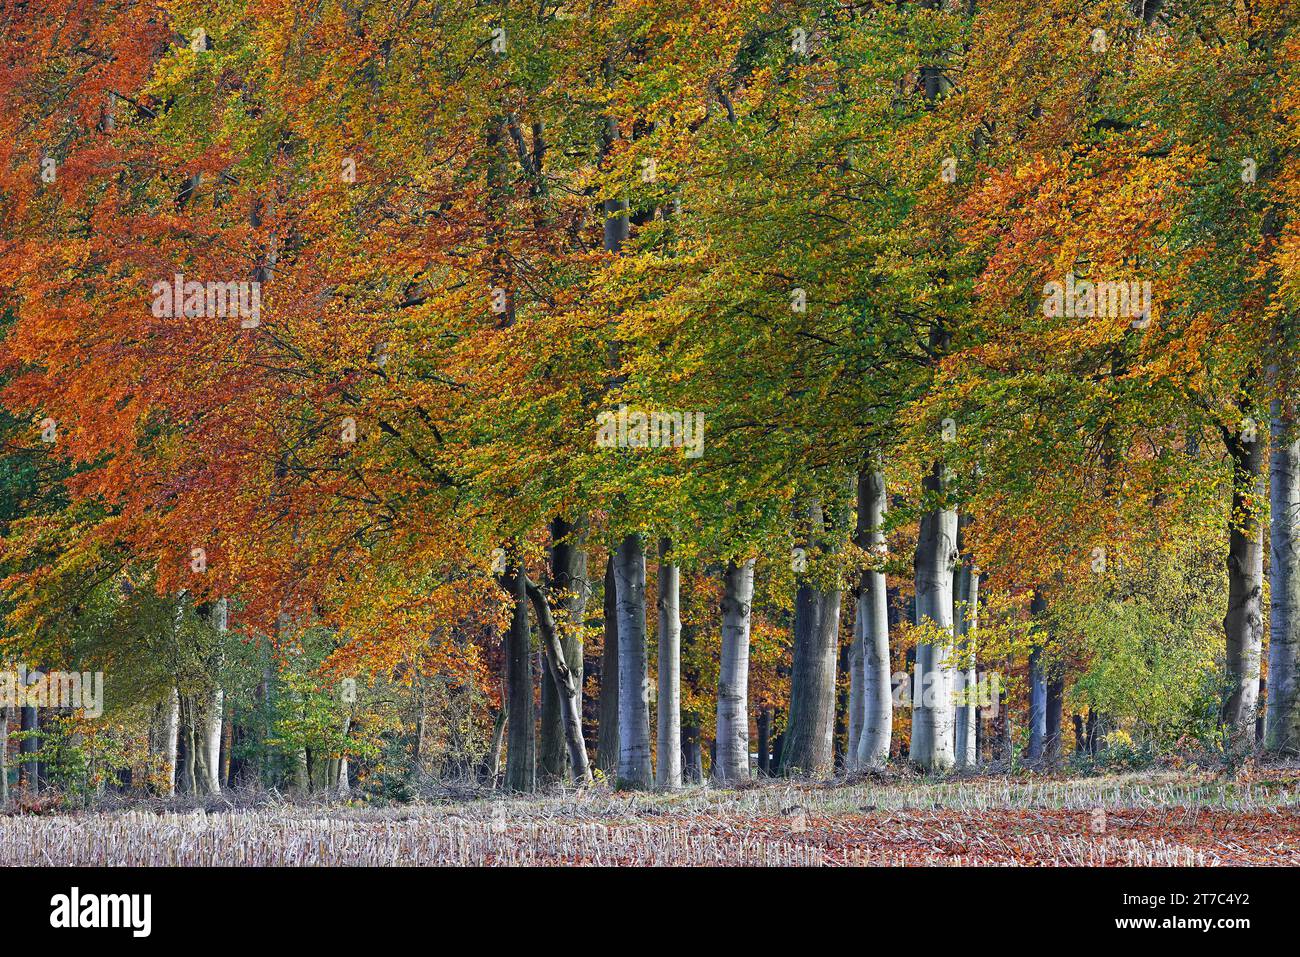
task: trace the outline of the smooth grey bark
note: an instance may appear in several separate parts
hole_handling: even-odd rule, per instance
[[[615,554],[614,567],[617,599],[619,707],[619,753],[617,783],[619,787],[649,788],[653,779],[649,723],[649,686],[645,596],[645,559],[643,541],[638,533],[624,536]]]
[[[573,782],[582,787],[592,781],[581,723],[581,671],[574,672],[565,657],[564,650],[547,598],[540,588],[525,578],[525,587],[537,618],[542,641],[544,655],[550,680],[556,687],[567,754],[567,764],[571,771]]]
[[[753,593],[754,559],[738,564],[728,561],[724,574],[724,592],[722,600],[722,628],[716,720],[716,743],[712,775],[719,784],[734,784],[749,781],[748,676],[751,608]]]
[[[204,760],[201,764],[204,774],[202,785],[207,793],[220,794],[221,746],[224,709],[224,694],[220,684],[220,674],[222,665],[221,650],[219,645],[212,664],[214,674],[210,675],[214,686],[209,690],[201,712],[202,722],[200,726],[198,746],[202,751]],[[224,597],[214,603],[211,609],[211,622],[218,635],[218,642],[222,641],[228,629],[228,602]]]
[[[859,585],[855,623],[856,641],[862,647],[862,729],[858,742],[856,766],[860,768],[878,768],[888,763],[892,730],[892,681],[889,642],[888,605],[886,576],[883,570],[863,570]],[[886,488],[883,471],[864,469],[858,477],[857,544],[883,562],[886,557],[886,542],[883,529],[886,506]]]
[[[528,600],[525,575],[516,555],[507,568],[502,580],[512,601],[512,618],[506,640],[506,696],[507,726],[505,788],[516,792],[530,792],[535,790],[535,735],[533,679]]]
[[[1226,641],[1226,676],[1227,694],[1222,715],[1224,726],[1236,733],[1254,733],[1260,675],[1263,626],[1262,594],[1263,586],[1263,530],[1259,506],[1263,498],[1263,445],[1251,435],[1224,429],[1224,440],[1232,462],[1233,487],[1229,532],[1229,549],[1226,565],[1228,576],[1228,607],[1223,621]]]
[[[1036,636],[1029,658],[1029,674],[1030,696],[1029,725],[1030,734],[1026,758],[1028,763],[1040,763],[1044,756],[1047,731],[1047,686],[1042,643]],[[1041,591],[1035,590],[1031,603],[1030,613],[1035,620],[1035,628],[1040,631],[1046,626],[1041,622],[1047,611],[1047,602]]]
[[[952,768],[955,762],[953,750],[953,717],[951,653],[953,577],[957,559],[957,515],[953,508],[941,505],[924,513],[921,519],[915,558],[916,619],[919,625],[929,621],[942,633],[946,633],[948,640],[918,645],[916,652],[917,687],[921,689],[913,700],[913,728],[909,759],[927,771],[944,771]],[[942,464],[936,462],[924,480],[923,489],[928,495],[943,496],[945,489]]]
[[[781,761],[777,773],[823,776],[833,772],[833,743],[840,593],[838,588],[824,591],[807,579],[800,582],[796,596],[793,635],[790,702]],[[820,503],[811,502],[805,517],[810,529],[805,545],[810,553],[823,546],[824,518]]]
[[[167,792],[169,796],[176,794],[178,769],[177,768],[179,743],[180,717],[180,699],[178,690],[172,687],[166,707],[162,736],[164,759],[167,770]]]
[[[681,718],[680,701],[681,628],[680,609],[680,570],[672,561],[670,540],[661,538],[658,545],[657,604],[658,671],[657,676],[657,759],[655,782],[658,788],[675,789],[682,786]]]
[[[581,630],[585,619],[589,588],[587,577],[587,554],[582,546],[585,539],[585,522],[572,523],[558,517],[549,524],[552,543],[550,551],[551,589],[559,613],[557,623],[564,660],[570,672],[577,677],[580,714],[583,659]],[[542,681],[541,710],[538,756],[538,773],[543,784],[561,781],[571,772],[570,745],[567,739],[561,689],[554,680]]]
[[[1271,419],[1272,451],[1270,462],[1270,641],[1269,646],[1265,746],[1269,751],[1293,753],[1300,750],[1300,570],[1297,566],[1300,558],[1300,445],[1290,399],[1273,399]]]
[[[960,560],[956,573],[954,592],[954,619],[954,641],[963,664],[954,672],[955,713],[954,734],[954,755],[957,768],[973,767],[978,763],[977,734],[979,719],[978,702],[976,698],[976,632],[978,625],[979,572],[970,558]],[[969,521],[969,516],[960,516],[958,526],[958,554],[963,550],[962,529]]]
[[[9,800],[8,759],[9,725],[11,710],[10,705],[0,705],[0,805],[6,804]]]
[[[603,630],[604,634],[600,685],[597,766],[608,778],[616,774],[618,765],[619,741],[618,721],[619,711],[617,592],[614,570],[614,556],[612,552],[608,558],[604,580],[603,610],[604,614]]]

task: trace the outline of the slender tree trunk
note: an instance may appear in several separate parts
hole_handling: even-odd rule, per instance
[[[913,700],[913,732],[909,756],[911,761],[929,771],[946,771],[954,766],[952,676],[949,645],[942,643],[926,643],[917,646],[916,661],[920,701]],[[924,513],[921,520],[915,559],[916,593],[916,619],[919,625],[928,621],[941,632],[952,633],[953,572],[957,561],[957,515],[951,507],[940,507]],[[945,489],[942,464],[936,462],[924,481],[924,491],[940,497]]]
[[[8,759],[9,725],[11,709],[10,705],[0,705],[0,807],[7,803],[9,799]]]
[[[957,570],[954,596],[955,604],[961,606],[954,609],[954,626],[956,647],[963,662],[955,672],[956,711],[955,716],[954,748],[956,765],[960,768],[974,767],[978,762],[977,743],[976,739],[979,719],[978,702],[976,696],[976,632],[978,622],[979,572],[970,558],[960,560]],[[958,552],[962,552],[962,527],[970,521],[968,516],[960,516],[958,532]]]
[[[506,691],[508,715],[505,787],[514,792],[531,792],[535,790],[535,739],[534,698],[531,641],[525,573],[516,549],[503,580],[511,596],[513,613],[507,640],[506,669]]]
[[[614,568],[614,557],[612,552],[608,559],[604,581],[604,646],[602,656],[600,691],[597,760],[597,766],[609,779],[617,774],[619,747],[619,649],[617,615],[617,592]]]
[[[773,718],[773,710],[769,708],[764,708],[759,710],[756,723],[758,740],[757,747],[757,770],[760,777],[770,776],[772,770],[771,755],[771,730]]]
[[[587,579],[587,555],[582,546],[585,537],[584,522],[572,524],[562,518],[555,518],[550,524],[551,540],[551,586],[559,616],[557,621],[564,659],[569,669],[577,678],[580,697],[583,656],[581,631],[585,618],[589,589]],[[542,686],[540,737],[538,761],[540,779],[547,784],[562,781],[571,771],[561,694],[555,681],[543,681]]]
[[[863,648],[862,629],[858,619],[861,613],[860,594],[854,619],[853,637],[848,649],[849,689],[847,707],[847,734],[844,766],[846,770],[855,770],[858,765],[858,753],[865,711],[863,688]]]
[[[624,537],[615,554],[615,578],[617,597],[619,660],[619,742],[618,787],[649,788],[653,780],[649,724],[649,686],[645,604],[645,556],[641,535],[633,533]]]
[[[1233,489],[1227,564],[1228,580],[1228,609],[1224,619],[1226,642],[1226,677],[1229,691],[1223,710],[1223,722],[1233,732],[1254,734],[1261,659],[1262,630],[1263,544],[1259,505],[1263,497],[1262,444],[1249,434],[1230,433],[1225,430],[1224,437],[1233,465]]]
[[[680,687],[680,653],[681,631],[680,608],[680,571],[671,559],[671,542],[664,537],[659,543],[659,563],[657,577],[658,672],[657,681],[657,747],[656,786],[663,789],[676,789],[682,786]]]
[[[781,763],[778,769],[781,774],[827,775],[833,771],[833,744],[840,593],[839,588],[823,591],[805,579],[798,587],[794,617],[790,704]],[[820,548],[825,533],[823,511],[815,501],[808,509],[809,534],[806,542],[810,553]]]
[[[540,588],[525,579],[527,592],[537,618],[550,680],[556,687],[561,711],[562,727],[568,755],[567,762],[576,785],[585,786],[592,781],[582,729],[580,670],[575,673],[565,658],[563,646],[548,602]]]
[[[1270,632],[1267,695],[1266,747],[1273,752],[1294,753],[1300,750],[1300,567],[1300,444],[1289,395],[1273,401],[1271,428],[1273,442],[1270,466]]]
[[[162,736],[163,752],[166,777],[166,791],[169,796],[175,795],[177,788],[178,760],[180,717],[180,698],[176,688],[172,688],[166,707]]]
[[[702,716],[693,709],[683,709],[682,714],[681,743],[684,783],[703,784],[703,766],[701,740]],[[699,688],[700,680],[693,651],[696,640],[696,626],[691,624],[689,617],[681,624],[681,666],[682,682],[686,687]]]
[[[863,686],[863,721],[856,762],[859,768],[880,768],[889,761],[892,729],[892,680],[889,644],[888,601],[884,570],[863,570],[859,587],[855,626],[862,649]],[[883,530],[886,501],[884,474],[878,470],[864,470],[859,474],[857,538],[859,547],[870,552],[882,564],[886,557],[886,543]]]
[[[748,679],[751,603],[753,594],[754,561],[750,559],[739,565],[729,562],[724,573],[724,593],[722,601],[722,633],[716,723],[716,746],[712,775],[719,784],[735,784],[749,781]]]
[[[1037,635],[1029,657],[1030,710],[1029,715],[1030,736],[1025,760],[1031,764],[1040,763],[1044,757],[1047,732],[1047,687],[1045,665],[1043,661],[1043,643]],[[1041,621],[1047,610],[1047,603],[1040,590],[1035,590],[1031,603],[1031,616],[1036,620],[1035,628],[1041,633],[1045,626]]]

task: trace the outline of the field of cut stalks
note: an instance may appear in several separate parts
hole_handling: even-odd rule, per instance
[[[1144,776],[1038,781],[986,778],[951,782],[879,781],[830,786],[767,784],[736,791],[696,788],[673,794],[615,794],[603,789],[523,798],[490,797],[384,808],[338,804],[306,807],[282,803],[253,808],[166,809],[0,817],[0,865],[158,865],[381,866],[570,864],[659,866],[1068,865],[1100,866],[1155,865],[1300,864],[1300,783],[1295,774],[1247,782]]]

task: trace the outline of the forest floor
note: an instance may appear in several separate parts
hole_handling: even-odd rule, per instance
[[[823,784],[768,782],[732,791],[700,786],[669,794],[615,793],[603,788],[515,798],[490,795],[384,807],[340,803],[314,806],[275,801],[248,808],[208,798],[206,809],[158,805],[113,811],[0,816],[0,865],[640,865],[856,866],[861,865],[1300,865],[1300,768],[1272,768],[1228,778],[1204,772],[1152,772],[1084,778],[970,776],[940,781],[914,777],[861,779]]]

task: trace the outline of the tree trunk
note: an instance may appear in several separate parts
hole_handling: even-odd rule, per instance
[[[8,760],[9,726],[11,707],[7,705],[0,705],[0,806],[6,805],[9,799]]]
[[[36,756],[41,746],[37,734],[40,730],[39,715],[36,707],[25,706],[20,709],[20,729],[24,734],[19,745],[20,764],[19,769],[19,779],[20,791],[32,796],[40,792],[39,762]]]
[[[1045,668],[1043,661],[1043,643],[1037,635],[1029,657],[1030,707],[1029,716],[1030,737],[1026,757],[1027,762],[1033,764],[1040,763],[1044,756],[1047,731],[1047,688]],[[1045,626],[1040,622],[1047,609],[1047,602],[1040,590],[1035,590],[1031,603],[1031,616],[1036,620],[1035,627],[1040,633]]]
[[[649,725],[649,687],[645,603],[645,562],[644,547],[640,535],[634,533],[624,537],[615,554],[615,577],[617,602],[619,661],[619,753],[617,785],[622,788],[649,788],[653,780]]]
[[[913,703],[913,730],[909,759],[927,771],[946,771],[954,766],[952,682],[949,645],[942,643],[918,644],[916,656],[917,687],[921,689]],[[935,507],[922,515],[915,558],[916,600],[916,620],[919,625],[929,621],[934,628],[952,635],[953,572],[957,561],[957,515],[951,507]],[[933,496],[943,496],[945,489],[942,464],[936,462],[924,481],[923,490]]]
[[[856,763],[859,768],[882,768],[889,760],[892,729],[892,681],[889,642],[888,605],[885,575],[882,564],[879,570],[864,570],[860,580],[855,626],[858,642],[862,647],[863,690],[862,694],[863,718]],[[886,505],[886,490],[883,471],[865,469],[858,475],[858,494],[857,544],[882,563],[886,559],[886,544],[883,528]]]
[[[799,584],[796,598],[793,637],[790,704],[786,727],[786,736],[779,773],[824,776],[833,772],[833,744],[840,593],[838,587],[824,592],[807,579]],[[807,539],[808,551],[820,550],[825,532],[823,513],[819,503],[813,502],[808,510],[809,533]]]
[[[1229,535],[1229,552],[1226,564],[1228,575],[1228,609],[1224,619],[1226,642],[1226,675],[1228,694],[1223,710],[1223,722],[1233,732],[1254,734],[1260,671],[1262,636],[1263,545],[1259,505],[1263,498],[1262,445],[1249,434],[1225,432],[1224,438],[1233,465],[1233,489]]]
[[[657,747],[656,786],[662,789],[676,789],[682,786],[680,687],[680,652],[681,632],[680,609],[680,571],[670,558],[671,542],[664,537],[659,543],[659,562],[657,576],[658,673],[657,678]]]
[[[1297,566],[1300,555],[1300,446],[1289,396],[1273,400],[1271,428],[1273,442],[1270,466],[1270,634],[1267,694],[1266,748],[1273,752],[1294,753],[1300,750],[1300,570]]]
[[[521,560],[516,551],[502,579],[512,600],[512,618],[506,644],[506,692],[508,716],[505,788],[516,792],[532,792],[535,788],[535,736],[533,671],[526,580]]]
[[[685,783],[703,784],[703,768],[701,740],[702,716],[693,709],[683,709],[681,719],[680,747],[682,754],[683,778]],[[682,684],[693,689],[700,687],[700,678],[693,650],[696,642],[696,627],[688,617],[681,625],[680,653]]]
[[[716,742],[713,776],[719,784],[737,784],[749,781],[748,691],[747,686],[748,677],[751,605],[753,593],[754,560],[750,559],[739,565],[729,562],[724,573],[724,592],[722,602],[722,629],[716,723]]]
[[[582,633],[589,590],[587,579],[587,555],[582,546],[585,536],[585,523],[571,524],[562,517],[550,522],[551,544],[551,586],[556,607],[562,612],[557,623],[564,660],[577,681],[579,694],[579,712],[581,712],[581,689],[583,669]],[[561,693],[554,681],[543,681],[542,687],[540,738],[538,761],[540,779],[547,784],[562,781],[571,771]]]
[[[592,781],[581,724],[581,671],[574,672],[565,657],[564,651],[550,607],[540,588],[525,579],[527,592],[537,618],[550,680],[556,688],[561,712],[562,728],[567,750],[567,763],[576,785],[584,786]]]
[[[177,790],[179,737],[180,723],[180,698],[176,688],[172,688],[166,708],[162,737],[166,779],[166,791],[169,797],[175,795]]]
[[[1062,739],[1064,680],[1064,670],[1059,662],[1051,665],[1048,669],[1048,679],[1046,689],[1045,739],[1046,762],[1051,769],[1059,766],[1062,753]]]
[[[771,730],[773,718],[773,710],[769,708],[759,709],[756,722],[758,740],[757,745],[757,769],[759,777],[766,777],[771,774],[772,768],[770,751],[771,747]]]
[[[954,594],[954,616],[954,636],[956,648],[963,663],[955,673],[955,716],[954,747],[955,761],[958,768],[974,767],[978,762],[977,743],[976,739],[979,718],[976,677],[976,631],[978,623],[979,572],[970,558],[964,558],[958,564]],[[969,517],[963,516],[959,518],[958,537],[958,552],[962,552],[962,527],[969,522]]]
[[[862,730],[865,709],[863,691],[863,647],[862,630],[857,618],[861,613],[860,595],[855,614],[853,636],[848,648],[847,665],[849,676],[849,685],[847,707],[847,733],[844,766],[846,770],[855,770],[858,764],[858,753]]]
[[[610,779],[617,773],[619,748],[619,732],[618,728],[619,706],[617,592],[614,568],[614,557],[611,552],[608,560],[604,581],[604,644],[601,669],[597,758],[597,767]]]

